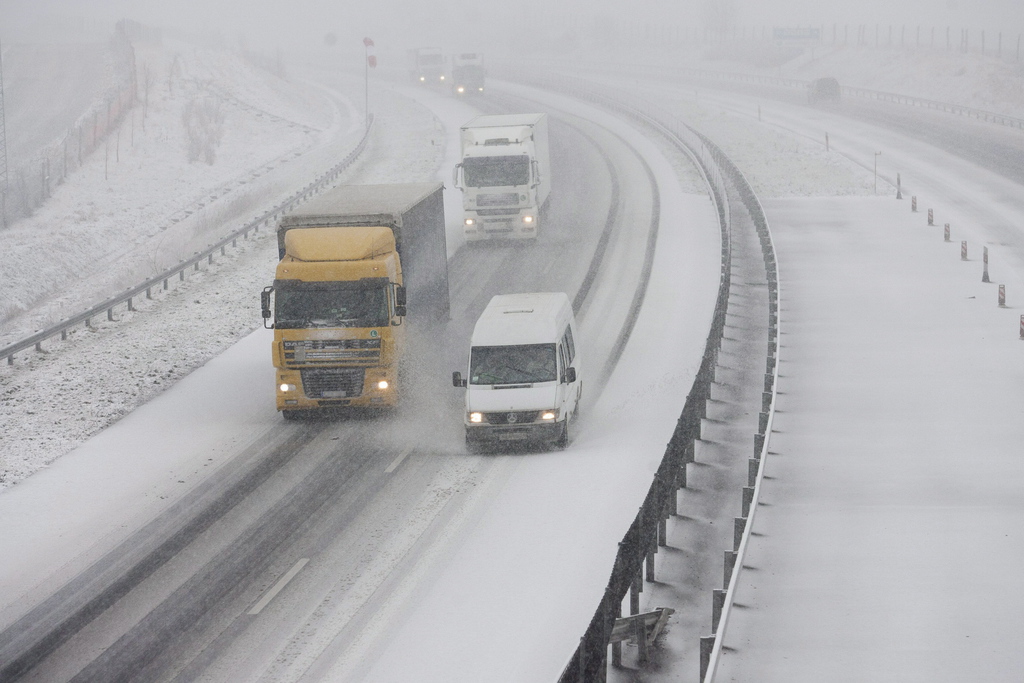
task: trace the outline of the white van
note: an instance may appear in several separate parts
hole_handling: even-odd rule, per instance
[[[576,414],[582,390],[582,382],[575,321],[569,299],[565,293],[524,293],[494,296],[476,323],[472,337],[468,376],[464,379],[460,372],[453,372],[453,385],[467,388],[465,420],[467,446],[472,452],[484,446],[515,442],[546,442],[562,448],[568,445],[570,424]]]

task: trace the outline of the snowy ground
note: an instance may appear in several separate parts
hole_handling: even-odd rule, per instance
[[[140,301],[140,314],[123,314],[121,322],[97,324],[95,331],[80,331],[70,342],[48,344],[46,354],[27,354],[0,370],[0,417],[6,424],[0,439],[0,481],[9,488],[84,443],[87,438],[149,400],[259,326],[254,294],[270,275],[274,258],[269,240],[261,239],[151,303]],[[741,161],[772,158],[773,165],[749,170],[756,187],[766,196],[866,195],[872,178],[864,168],[778,133],[751,135],[748,120],[688,104],[708,133]],[[444,153],[436,141],[437,125],[431,113],[399,96],[381,93],[379,123],[388,133],[388,146],[372,143],[361,166],[353,171],[363,183],[379,178],[416,180],[431,177]],[[224,166],[216,178],[202,175],[209,170],[185,164],[174,177],[195,173],[206,178],[189,196],[197,198],[267,162],[248,156],[245,147],[277,135],[294,142],[283,154],[307,144],[307,137],[323,130],[338,130],[340,139],[352,129],[342,121],[360,118],[318,99],[310,94],[305,111],[275,111],[280,116],[290,115],[315,132],[278,123],[281,127],[266,131],[258,121],[247,122],[249,138],[239,142],[237,164],[229,166],[227,146],[219,156]],[[118,206],[116,202],[99,211],[104,225],[85,235],[98,234],[93,259],[101,259],[112,253],[108,238],[121,249],[126,239],[125,225],[149,225],[144,213],[134,213],[138,220],[120,224],[112,218],[119,210],[141,212],[153,201],[165,208],[149,217],[158,224],[182,205],[144,197],[137,206]],[[65,286],[92,272],[69,253],[64,271],[26,271],[9,281],[17,288],[26,277],[25,292],[44,285],[49,277],[63,278]],[[74,235],[78,202],[123,195],[97,184],[87,200],[72,200],[52,214],[54,229],[61,225]],[[207,73],[226,83],[255,80],[239,65],[218,61],[216,70],[206,62]],[[273,111],[275,96],[269,85],[245,90],[248,103]],[[169,135],[153,138],[165,148],[152,151],[156,159],[182,154],[181,139]],[[305,168],[275,182],[275,189],[312,174]],[[102,158],[92,160],[92,181],[102,176]],[[178,243],[185,248],[204,231],[197,229]],[[30,496],[33,486],[15,486],[9,493]],[[167,111],[168,131],[181,111],[172,107]],[[917,275],[932,277],[931,263],[925,261]],[[142,246],[159,233],[139,235]],[[942,100],[942,92],[915,93]],[[136,282],[139,274],[128,270],[121,274]],[[47,244],[54,240],[52,232],[34,245]],[[77,175],[67,185],[68,192],[80,181]],[[1,234],[0,242],[6,250],[7,234]],[[1007,99],[996,92],[989,101]],[[256,334],[244,343],[260,343]],[[90,182],[83,170],[81,183]],[[200,340],[194,332],[204,330]]]

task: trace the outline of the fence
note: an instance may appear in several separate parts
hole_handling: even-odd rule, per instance
[[[121,21],[110,41],[110,50],[113,60],[115,84],[104,93],[88,112],[79,117],[75,124],[62,136],[42,149],[35,158],[20,163],[8,169],[8,183],[0,209],[3,213],[0,225],[7,225],[19,219],[30,215],[50,197],[54,188],[65,180],[68,174],[81,166],[84,160],[105,141],[108,136],[117,131],[136,100],[136,75],[134,51]]]

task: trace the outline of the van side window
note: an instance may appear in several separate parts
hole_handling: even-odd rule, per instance
[[[571,327],[567,327],[563,339],[563,345],[565,346],[568,359],[567,367],[574,360],[575,356],[574,340],[573,339]]]
[[[558,353],[561,363],[561,367],[562,371],[569,367],[569,363],[567,359],[567,352],[566,348],[564,344],[558,344]]]

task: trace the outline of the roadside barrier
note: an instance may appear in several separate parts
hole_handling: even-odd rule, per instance
[[[927,211],[928,218],[926,223],[930,226],[934,225],[934,220],[933,209],[929,208]]]
[[[950,224],[945,222],[944,227],[944,242],[950,242]]]
[[[687,487],[687,464],[694,462],[695,444],[700,438],[724,333],[731,282],[732,254],[729,197],[738,197],[751,217],[760,241],[769,289],[769,320],[768,349],[759,433],[755,436],[755,455],[749,468],[749,486],[742,489],[742,517],[734,519],[734,548],[725,551],[724,583],[730,590],[713,590],[712,633],[721,633],[730,611],[732,591],[756,506],[764,452],[768,447],[777,378],[779,293],[776,255],[764,213],[749,184],[736,167],[712,141],[666,112],[646,102],[625,104],[615,98],[597,93],[594,85],[581,80],[548,76],[532,84],[593,101],[657,129],[691,157],[707,183],[718,211],[722,238],[720,281],[715,307],[701,362],[670,441],[642,506],[619,544],[607,586],[590,623],[559,678],[559,683],[606,681],[609,644],[614,664],[620,659],[621,643],[612,635],[632,626],[641,664],[646,664],[648,641],[655,635],[641,625],[655,621],[654,613],[638,615],[643,581],[655,581],[655,553],[667,544],[666,523],[671,516],[678,513],[678,491]],[[702,679],[720,654],[720,642],[713,636],[700,642],[708,645],[708,657],[701,664]],[[621,617],[622,604],[628,593],[630,616]],[[663,619],[665,610],[657,610]]]
[[[989,272],[989,255],[988,248],[986,245],[983,249],[983,268],[982,283],[990,283]]]
[[[966,261],[968,260],[968,245],[967,241],[961,241],[961,260]]]
[[[344,170],[353,163],[365,147],[373,127],[373,118],[371,114],[370,122],[356,146],[345,158],[279,204],[271,208],[203,251],[138,285],[110,298],[83,312],[0,349],[0,358],[6,357],[8,365],[13,365],[15,354],[32,347],[37,351],[42,351],[42,343],[59,335],[62,341],[67,339],[69,330],[81,324],[89,327],[93,318],[106,314],[107,320],[114,321],[114,308],[125,304],[128,311],[133,311],[133,299],[144,292],[147,298],[152,298],[152,288],[159,287],[167,291],[171,279],[176,276],[184,282],[187,270],[199,271],[203,260],[212,265],[217,251],[224,257],[228,245],[235,248],[239,239],[249,239],[249,233],[258,233],[259,229],[276,223],[280,217],[333,184]]]
[[[998,287],[998,304],[1001,308],[1006,306],[1006,300],[1005,285],[1001,284]]]

